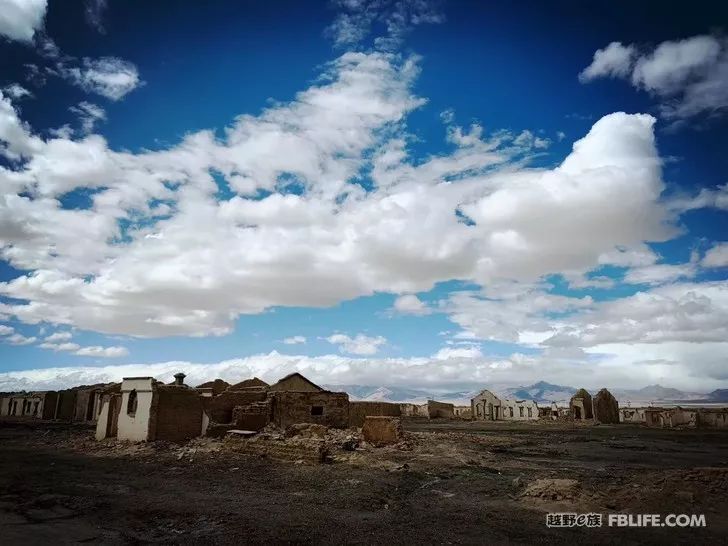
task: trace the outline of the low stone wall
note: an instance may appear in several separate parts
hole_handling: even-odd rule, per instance
[[[444,403],[431,400],[427,404],[428,410],[428,414],[430,418],[438,418],[453,419],[455,416],[454,409],[454,405],[450,403]]]
[[[400,417],[402,414],[400,404],[381,402],[359,401],[349,403],[349,426],[361,427],[364,421],[367,416],[387,416]]]

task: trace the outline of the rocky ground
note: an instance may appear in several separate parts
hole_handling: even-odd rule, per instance
[[[576,426],[566,423],[514,424],[406,420],[404,440],[395,446],[376,448],[362,443],[355,431],[300,430],[287,434],[271,430],[259,438],[225,440],[199,439],[182,446],[170,444],[127,444],[114,441],[94,442],[91,428],[58,423],[0,422],[0,544],[80,543],[179,543],[192,544],[289,543],[353,544],[472,543],[554,544],[573,543],[656,544],[728,543],[728,431],[660,430],[631,426]],[[701,529],[653,528],[547,528],[546,512],[675,514],[705,514],[707,526]]]

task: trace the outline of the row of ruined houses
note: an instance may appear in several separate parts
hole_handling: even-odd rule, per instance
[[[547,406],[539,407],[535,401],[502,399],[488,390],[483,390],[471,400],[471,412],[474,420],[509,421],[518,421],[542,419],[551,420],[590,421],[602,424],[632,423],[645,425],[650,427],[669,428],[679,427],[728,428],[728,408],[645,407],[641,408],[620,408],[617,399],[606,389],[601,389],[593,398],[587,390],[581,388],[570,399],[567,407],[560,407],[554,402]]]
[[[96,439],[113,438],[132,441],[148,441],[161,440],[177,442],[200,436],[221,436],[233,429],[258,431],[270,424],[283,428],[300,423],[312,423],[339,428],[361,426],[367,416],[410,417],[504,421],[568,420],[615,424],[628,422],[660,427],[728,427],[728,409],[640,408],[621,408],[608,390],[602,389],[593,397],[584,388],[577,391],[569,402],[568,409],[555,405],[539,407],[535,401],[500,398],[487,389],[472,398],[470,408],[431,400],[424,404],[359,401],[350,401],[347,393],[325,390],[298,373],[291,374],[271,385],[255,377],[232,385],[218,378],[193,388],[184,383],[185,375],[179,372],[172,383],[166,384],[151,377],[124,378],[121,383],[80,387],[59,391],[0,394],[0,416],[77,421],[96,424]]]
[[[424,404],[404,404],[384,402],[350,401],[347,393],[325,390],[298,373],[291,374],[271,385],[255,377],[232,385],[220,379],[192,387],[185,384],[185,375],[179,372],[172,383],[166,384],[151,377],[129,377],[118,383],[58,391],[0,394],[0,415],[5,416],[73,420],[96,423],[96,439],[114,438],[131,441],[153,441],[158,440],[178,442],[199,436],[221,436],[233,429],[258,431],[270,424],[283,428],[300,423],[312,423],[339,428],[362,425],[366,416],[405,416],[431,418],[469,418],[469,409],[431,400]]]

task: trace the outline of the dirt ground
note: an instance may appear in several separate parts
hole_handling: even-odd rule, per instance
[[[575,426],[569,423],[516,424],[405,420],[406,440],[396,446],[378,448],[362,446],[352,451],[333,446],[328,464],[310,464],[294,460],[281,462],[240,453],[246,440],[195,440],[186,445],[154,444],[130,445],[114,441],[94,442],[91,428],[60,423],[0,421],[0,544],[138,543],[231,544],[249,543],[338,544],[471,544],[475,543],[546,544],[614,543],[621,544],[728,543],[728,431],[649,429],[632,425]],[[600,528],[550,528],[545,525],[547,512],[671,514],[706,514],[706,528],[617,528],[604,525]]]

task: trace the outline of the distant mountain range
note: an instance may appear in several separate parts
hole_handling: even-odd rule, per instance
[[[351,399],[357,401],[373,401],[423,403],[430,399],[454,403],[458,405],[469,405],[473,396],[488,386],[484,386],[473,390],[449,391],[437,391],[394,386],[328,385],[323,386],[329,390],[348,393]],[[728,403],[728,389],[718,389],[708,393],[687,392],[655,384],[638,389],[609,389],[621,403],[684,402],[697,403]],[[531,385],[508,388],[493,386],[489,388],[500,397],[514,399],[530,399],[542,404],[554,402],[561,403],[567,402],[576,391],[576,387],[551,384],[543,380]],[[591,390],[592,394],[596,394],[596,390]]]

